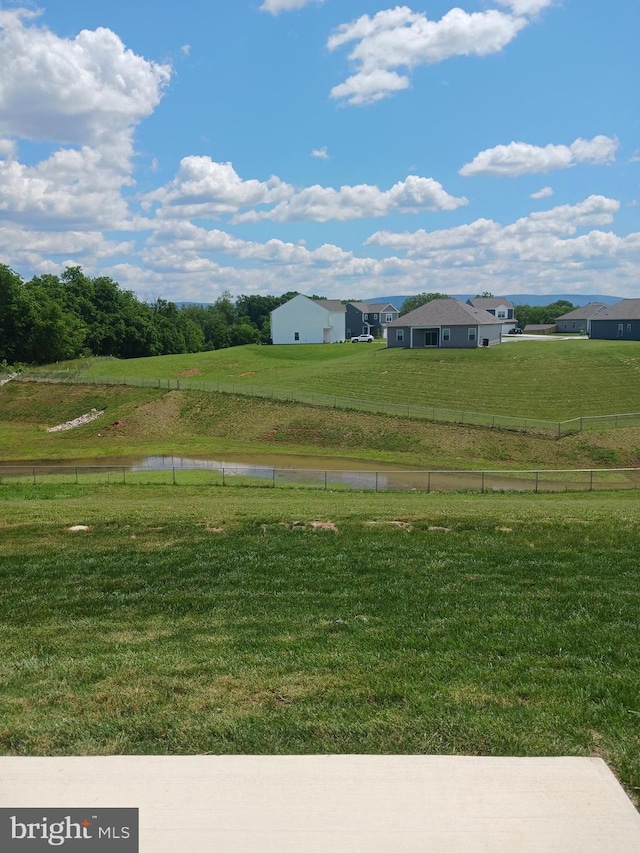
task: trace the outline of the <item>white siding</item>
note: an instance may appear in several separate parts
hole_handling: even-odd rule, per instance
[[[271,336],[274,344],[312,344],[339,341],[343,341],[345,332],[345,313],[331,312],[306,296],[299,294],[271,312]]]

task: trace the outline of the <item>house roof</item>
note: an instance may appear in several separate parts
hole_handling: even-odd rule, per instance
[[[605,303],[593,302],[566,313],[556,318],[558,320],[576,320],[589,319],[595,316],[602,309],[607,307]]]
[[[508,299],[500,297],[474,297],[467,300],[468,304],[475,308],[486,310],[491,310],[503,306],[510,308],[514,307]]]
[[[592,321],[609,320],[627,320],[640,319],[640,297],[633,299],[625,299],[611,306],[607,306],[597,313],[597,317],[594,317]]]
[[[339,300],[331,299],[333,300],[312,300],[316,303],[327,310],[331,312],[338,312],[345,313],[346,309],[344,304]]]
[[[495,316],[482,309],[478,309],[452,298],[443,298],[430,301],[388,324],[391,327],[413,326],[414,327],[431,325],[436,326],[447,325],[451,326],[462,325],[502,325],[502,320],[498,320]]]
[[[363,313],[380,313],[390,309],[398,313],[399,309],[390,303],[383,304],[379,303],[355,302],[349,302],[348,304],[353,306]]]

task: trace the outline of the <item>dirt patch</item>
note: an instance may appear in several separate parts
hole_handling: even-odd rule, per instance
[[[191,377],[196,376],[201,374],[201,370],[197,368],[191,368],[181,371],[178,375],[182,377]]]
[[[451,528],[447,527],[434,525],[431,525],[427,527],[428,531],[433,531],[450,532]]]
[[[503,532],[508,533],[513,532],[513,528],[509,527],[496,527],[495,530],[499,532]]]
[[[74,525],[68,528],[68,532],[85,532],[89,530],[89,527],[85,525]]]
[[[254,375],[254,371],[247,371],[240,373],[239,376],[244,377]]]
[[[332,522],[312,521],[307,523],[312,529],[329,530],[329,531],[338,532],[338,527]]]

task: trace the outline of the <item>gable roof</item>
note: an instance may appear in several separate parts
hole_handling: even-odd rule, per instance
[[[502,321],[484,310],[475,308],[458,300],[450,298],[443,298],[430,301],[388,324],[391,327],[432,325],[437,326],[448,325],[452,326],[459,325],[502,325]]]
[[[564,314],[556,318],[556,320],[575,320],[590,319],[603,309],[608,308],[605,303],[592,302]]]
[[[344,305],[340,300],[333,299],[331,300],[311,300],[313,302],[331,312],[336,312],[345,313],[346,309]]]
[[[640,319],[640,297],[633,299],[625,299],[611,306],[605,306],[591,322],[603,320],[627,320]]]
[[[395,312],[399,312],[399,309],[390,303],[383,304],[379,303],[355,302],[347,303],[363,313],[383,313],[390,309]]]
[[[508,299],[500,297],[474,297],[467,300],[467,303],[473,307],[485,310],[495,309],[501,306],[504,306],[508,308],[514,308],[513,304]]]

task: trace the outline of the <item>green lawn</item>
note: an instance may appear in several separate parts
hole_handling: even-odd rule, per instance
[[[552,420],[562,420],[580,416],[640,411],[640,344],[613,341],[559,340],[505,343],[499,346],[469,350],[391,350],[382,345],[248,346],[206,353],[120,361],[102,360],[74,364],[69,371],[78,376],[167,378],[218,381],[245,387],[289,389],[342,396]]]
[[[64,487],[0,489],[0,680],[2,695],[0,749],[4,754],[247,753],[447,753],[493,755],[599,755],[609,761],[632,796],[640,789],[640,703],[637,689],[640,501],[610,495],[542,496],[380,495],[283,491],[134,487]],[[69,533],[72,523],[89,525],[85,533]]]
[[[150,455],[169,455],[218,459],[233,456],[246,459],[264,458],[264,464],[283,464],[274,457],[287,456],[293,468],[299,456],[313,456],[323,468],[322,458],[334,457],[371,463],[371,469],[382,463],[433,469],[489,469],[636,467],[640,459],[640,427],[596,433],[590,432],[557,438],[551,434],[536,434],[416,420],[238,396],[190,391],[166,391],[118,386],[67,385],[12,382],[0,388],[0,460],[79,459]],[[66,432],[48,433],[46,429],[90,411],[93,407],[106,413],[94,422]]]

